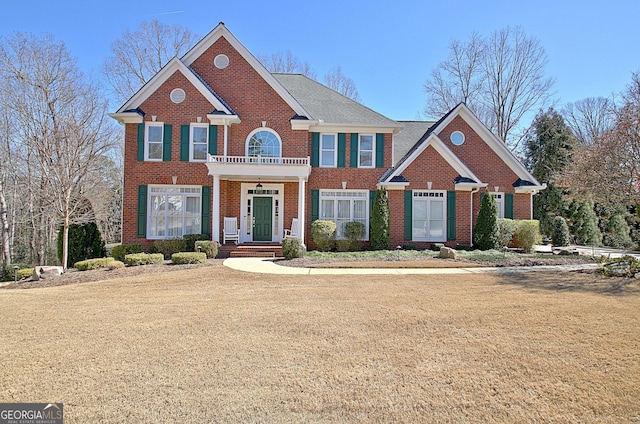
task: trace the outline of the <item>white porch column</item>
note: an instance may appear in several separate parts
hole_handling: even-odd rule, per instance
[[[306,205],[305,203],[306,181],[304,178],[299,178],[298,207],[298,217],[300,225],[300,237],[304,246],[305,242],[305,228],[306,224],[305,217],[305,209]]]
[[[220,230],[220,175],[214,175],[212,203],[212,226],[211,224],[212,232],[212,240],[218,242],[220,245],[220,236],[219,238]]]

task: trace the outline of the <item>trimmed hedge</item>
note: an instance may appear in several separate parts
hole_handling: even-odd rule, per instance
[[[218,243],[214,241],[206,240],[208,241],[199,241],[195,241],[195,251],[198,252],[198,246],[201,252],[206,254],[207,258],[215,258],[218,253]]]
[[[202,263],[206,262],[207,257],[206,253],[190,252],[179,252],[172,254],[171,259],[173,264],[181,265],[186,264],[195,264]]]
[[[305,251],[302,241],[298,238],[286,238],[282,240],[282,248],[283,256],[287,259],[301,258],[304,257]]]
[[[497,238],[498,236],[497,247],[499,248],[506,247],[510,247],[513,243],[513,238],[518,226],[517,222],[511,219],[503,218],[499,218],[496,220],[497,232]]]
[[[323,220],[317,220],[312,223],[311,227],[311,231],[312,237],[319,251],[330,251],[333,249],[335,242],[336,225],[333,221]]]
[[[159,253],[148,254],[146,253],[138,253],[136,254],[129,254],[125,256],[125,262],[127,266],[136,266],[152,264],[163,264],[164,260],[163,254]]]
[[[211,239],[208,235],[204,234],[185,234],[183,238],[185,245],[185,252],[196,252],[196,242],[201,241],[211,241]]]
[[[82,271],[90,270],[107,267],[109,263],[114,261],[114,257],[108,257],[106,258],[101,258],[89,259],[81,261],[75,262],[74,266],[77,270]]]
[[[149,253],[154,254],[159,253],[163,254],[164,259],[170,259],[174,253],[182,252],[186,251],[186,245],[185,240],[178,238],[173,239],[157,240],[152,243],[149,249]]]
[[[113,246],[111,250],[112,251],[111,255],[115,260],[123,262],[126,255],[130,254],[141,253],[143,252],[142,248],[140,244],[118,244],[120,245]]]
[[[347,222],[345,226],[345,236],[349,242],[349,249],[352,251],[358,251],[362,249],[363,240],[365,236],[366,228],[364,224],[358,221],[354,221],[350,222]]]
[[[540,224],[538,220],[518,220],[517,222],[516,239],[516,247],[523,249],[526,253],[530,253],[532,251],[533,245],[542,243],[542,238],[540,230]]]

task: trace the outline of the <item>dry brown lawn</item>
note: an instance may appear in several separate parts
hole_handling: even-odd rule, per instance
[[[142,274],[101,281],[26,290],[0,290],[0,402],[64,402],[66,423],[339,422],[640,422],[640,289],[637,281],[603,280],[591,274],[567,273],[486,274],[439,276],[276,276],[235,272],[215,262],[213,266],[156,272],[152,266]]]

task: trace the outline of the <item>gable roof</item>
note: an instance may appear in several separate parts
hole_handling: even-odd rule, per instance
[[[380,181],[387,182],[397,176],[413,162],[429,145],[433,145],[448,163],[457,170],[455,163],[461,164],[467,169],[468,173],[459,172],[461,178],[474,180],[478,185],[482,181],[476,177],[466,167],[436,135],[450,123],[456,116],[461,116],[481,138],[503,161],[518,177],[518,179],[530,183],[526,186],[537,189],[544,189],[547,185],[541,185],[507,147],[504,143],[500,140],[483,124],[477,118],[464,103],[460,103],[429,128],[419,140],[406,153],[397,163],[395,167],[384,174]]]
[[[360,127],[394,129],[400,129],[402,125],[391,119],[312,79],[300,74],[290,74],[274,73],[273,76],[308,112],[307,118],[317,122],[320,126],[324,125],[329,126]]]
[[[223,37],[275,91],[294,111],[297,115],[308,118],[309,114],[301,104],[295,99],[253,55],[226,27],[223,22],[221,22],[185,54],[181,59],[184,64],[189,67],[208,49],[218,40]]]
[[[135,94],[114,114],[111,115],[118,120],[117,116],[122,113],[137,108],[176,72],[182,73],[189,81],[211,104],[217,111],[230,115],[236,115],[217,94],[207,85],[196,74],[177,58],[174,57]]]
[[[397,121],[404,126],[403,128],[398,134],[394,135],[393,160],[392,163],[394,166],[406,156],[409,151],[417,145],[417,141],[434,125],[434,122],[424,121]]]

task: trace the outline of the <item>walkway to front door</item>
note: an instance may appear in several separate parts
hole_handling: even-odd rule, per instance
[[[272,241],[272,197],[257,197],[253,196],[253,241]]]

